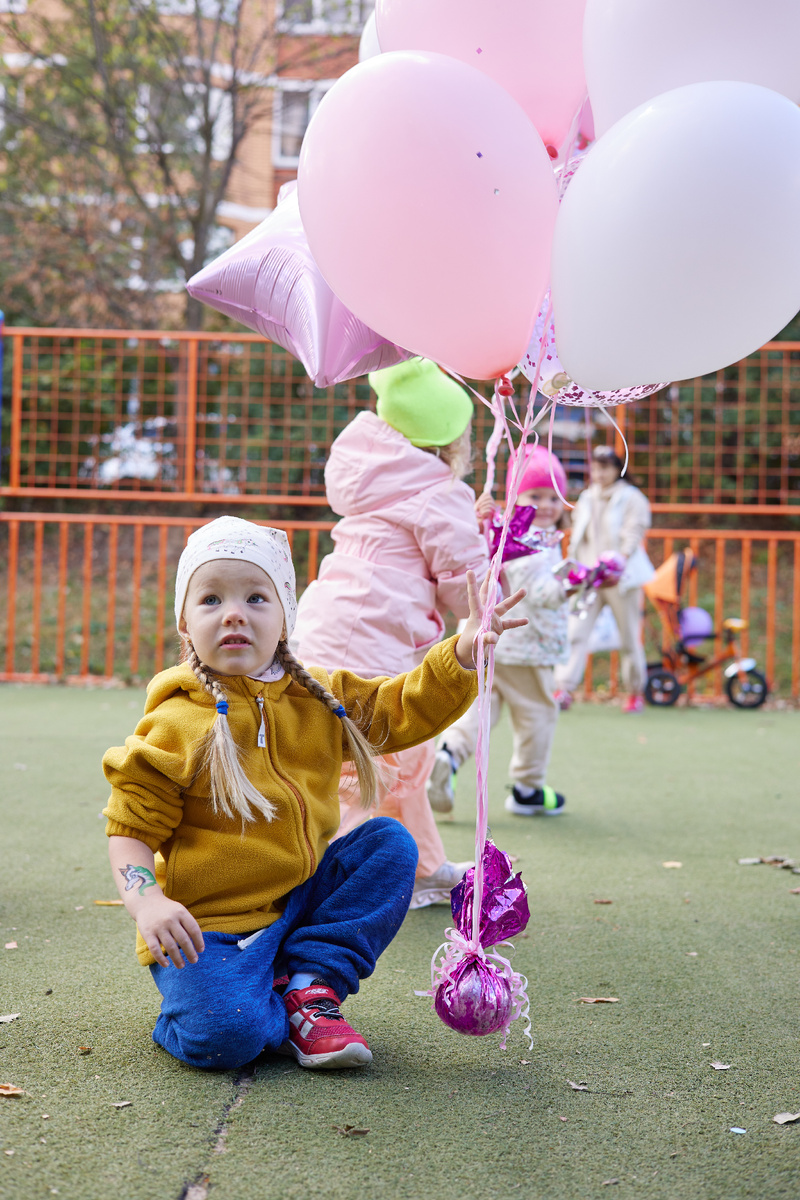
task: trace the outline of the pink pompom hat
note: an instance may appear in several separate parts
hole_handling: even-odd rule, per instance
[[[550,452],[546,446],[539,444],[526,448],[524,465],[518,489],[520,493],[530,489],[545,488],[559,491],[562,497],[567,495],[567,478],[563,465],[556,455]],[[508,496],[516,459],[509,461],[506,477],[506,499]]]

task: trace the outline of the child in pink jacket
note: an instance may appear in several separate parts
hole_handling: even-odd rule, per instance
[[[342,517],[333,532],[334,552],[323,560],[318,577],[301,597],[293,646],[303,661],[325,667],[343,665],[364,677],[391,676],[413,669],[443,634],[448,609],[458,618],[468,615],[466,571],[471,568],[481,580],[488,569],[488,551],[474,512],[475,494],[462,479],[469,469],[472,403],[467,394],[432,362],[417,358],[368,376],[378,398],[376,413],[362,411],[333,443],[325,472],[326,492],[331,509]],[[469,864],[449,862],[426,795],[425,784],[436,754],[433,741],[383,758],[388,783],[371,815],[360,808],[356,779],[345,771],[340,788],[341,836],[374,814],[398,819],[414,837],[419,851],[419,863],[411,908],[449,901],[449,894]]]

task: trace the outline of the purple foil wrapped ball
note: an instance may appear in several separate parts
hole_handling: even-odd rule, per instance
[[[444,980],[437,989],[434,1000],[435,1011],[442,1021],[457,1032],[472,1036],[485,1036],[502,1030],[509,1024],[512,1012],[512,998],[509,983],[494,964],[469,953],[453,969],[451,977]]]

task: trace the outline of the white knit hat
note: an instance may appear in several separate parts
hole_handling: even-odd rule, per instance
[[[211,561],[229,559],[248,562],[262,569],[273,583],[284,611],[287,640],[294,629],[297,607],[295,574],[286,532],[275,528],[260,526],[234,516],[225,515],[216,519],[192,533],[179,559],[175,589],[175,618],[179,626],[191,577],[200,566]]]

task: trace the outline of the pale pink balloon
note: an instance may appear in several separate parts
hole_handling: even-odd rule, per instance
[[[307,130],[300,159],[298,190],[302,218],[312,252],[328,282],[345,305],[390,341],[472,378],[493,378],[516,364],[526,347],[549,275],[550,246],[558,206],[556,186],[548,155],[538,134],[517,103],[492,79],[450,57],[421,52],[382,54],[351,69],[334,84],[318,108]]]
[[[522,106],[546,143],[558,149],[566,137],[586,91],[582,52],[582,29],[586,0],[376,0],[377,29],[382,50],[429,50],[452,56],[480,70],[500,83]]]
[[[283,186],[276,209],[245,237],[194,276],[187,284],[188,293],[279,345],[299,359],[317,387],[324,387],[395,364],[411,356],[405,351],[387,341],[355,317],[334,294],[311,255],[301,221],[295,183]]]

